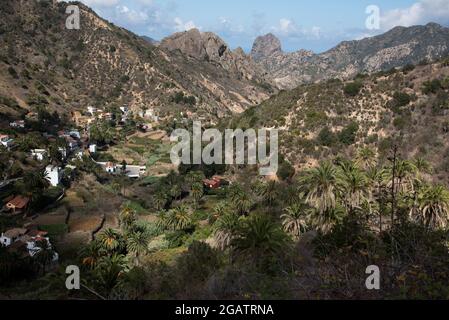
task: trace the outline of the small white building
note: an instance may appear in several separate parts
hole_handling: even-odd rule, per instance
[[[80,140],[78,139],[81,139],[81,135],[79,131],[74,129],[70,130],[69,133],[70,137]]]
[[[56,166],[55,166],[50,165],[46,167],[45,174],[47,179],[53,187],[55,187],[59,185],[62,177],[61,170],[62,169]]]
[[[120,110],[125,114],[129,112],[129,110],[128,106],[124,105],[125,106],[120,107]]]
[[[44,149],[33,149],[35,150],[31,150],[31,156],[37,160],[39,161],[43,161],[47,155],[47,151]]]
[[[93,116],[95,116],[93,115],[97,112],[97,108],[96,108],[92,106],[88,106],[87,108],[87,112]]]
[[[95,154],[97,151],[97,146],[96,144],[93,144],[89,145],[89,151],[91,154]]]
[[[25,121],[23,120],[17,120],[15,121],[10,123],[10,127],[15,128],[25,128]]]
[[[106,172],[111,173],[111,174],[116,173],[117,169],[117,167],[114,163],[110,162],[107,162],[105,166],[105,168]]]
[[[13,144],[14,140],[12,139],[7,135],[0,135],[0,144],[4,146],[4,147],[9,149]]]

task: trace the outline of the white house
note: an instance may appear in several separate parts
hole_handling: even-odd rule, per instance
[[[120,110],[125,114],[129,112],[129,110],[128,106],[127,106],[123,105],[125,106],[120,107]]]
[[[106,172],[111,173],[115,173],[117,169],[117,166],[113,163],[111,162],[107,162],[105,166]]]
[[[87,108],[87,112],[89,113],[93,116],[97,111],[97,109],[96,108],[92,106],[88,106]]]
[[[1,234],[0,240],[0,244],[3,246],[7,247],[9,246],[16,241],[21,237],[26,234],[28,230],[26,229],[19,228],[15,228],[7,231]]]
[[[50,183],[53,187],[54,187],[58,186],[61,180],[62,176],[61,172],[61,168],[60,168],[56,166],[49,165],[48,167],[47,165],[45,172],[46,178]]]
[[[43,161],[46,155],[47,155],[47,151],[44,149],[33,149],[35,150],[31,150],[31,156],[37,160],[39,161]]]
[[[10,127],[15,128],[25,128],[25,121],[23,120],[18,120],[10,123]]]
[[[26,243],[27,249],[30,256],[33,257],[43,249],[39,246],[40,241],[41,242],[46,242],[49,248],[51,249],[52,247],[51,243],[48,237],[37,236],[35,237],[26,237],[26,236],[21,240]],[[59,260],[59,256],[57,252],[56,253],[55,251],[53,256],[52,261],[55,262]]]
[[[79,131],[74,129],[70,130],[69,133],[70,137],[78,139],[78,140],[81,139],[81,135]]]
[[[8,135],[0,135],[0,141],[1,145],[5,146],[4,147],[9,149],[12,145],[14,141],[15,140],[11,139]]]
[[[95,154],[97,151],[97,146],[96,144],[93,144],[89,145],[89,152],[93,154]]]
[[[45,237],[47,234],[47,232],[41,231],[36,230],[28,232],[28,229],[16,228],[7,231],[3,233],[0,238],[0,245],[7,247],[11,246],[14,243],[20,243],[24,245],[29,255],[33,257],[43,249],[38,245],[42,242],[46,242],[49,248],[53,248],[52,247],[49,237]],[[54,263],[59,260],[59,256],[57,252],[55,252],[52,259]]]

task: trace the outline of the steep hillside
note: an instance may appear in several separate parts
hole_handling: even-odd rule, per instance
[[[3,0],[0,5],[0,113],[17,115],[33,109],[39,105],[45,105],[54,110],[65,111],[76,109],[85,109],[87,105],[102,106],[128,104],[134,110],[152,107],[166,111],[186,110],[211,118],[224,115],[231,112],[240,112],[268,97],[268,90],[256,77],[250,80],[231,73],[220,65],[208,63],[181,54],[159,49],[144,39],[105,21],[84,5],[78,3],[81,13],[81,30],[69,30],[65,28],[67,3],[20,0]]]
[[[280,88],[293,88],[302,83],[311,82],[333,78],[348,79],[359,73],[369,73],[388,70],[394,67],[400,67],[409,64],[417,64],[423,60],[432,61],[449,54],[449,29],[434,23],[430,23],[426,26],[402,27],[397,27],[384,34],[377,36],[357,41],[347,41],[328,51],[321,54],[315,54],[303,50],[293,53],[283,53],[279,41],[271,34],[256,39],[252,52],[253,57],[263,69],[267,71],[269,78]]]
[[[280,129],[282,153],[298,168],[310,167],[321,160],[341,154],[349,157],[354,156],[357,149],[364,146],[369,146],[377,151],[379,157],[385,161],[393,144],[398,142],[402,156],[407,158],[422,157],[432,163],[439,179],[447,180],[449,172],[449,57],[439,62],[426,65],[414,66],[410,65],[400,70],[378,73],[371,76],[360,76],[349,82],[343,82],[335,79],[316,84],[302,85],[292,91],[283,91],[260,105],[250,109],[233,121],[233,126],[248,127],[275,127]]]

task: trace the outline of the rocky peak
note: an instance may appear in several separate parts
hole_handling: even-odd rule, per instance
[[[263,77],[263,72],[245,52],[241,48],[231,51],[228,45],[217,35],[211,32],[201,32],[197,29],[192,29],[188,31],[174,34],[162,40],[160,47],[171,52],[179,51],[183,54],[194,58],[200,61],[205,61],[220,65],[224,69],[233,74],[239,78],[244,78],[250,80],[254,80],[258,79],[263,82],[266,80]]]
[[[263,59],[271,56],[277,53],[282,53],[282,49],[280,40],[276,36],[271,33],[263,36],[257,37],[254,43],[252,48],[251,55],[255,61],[259,61]]]
[[[229,50],[227,45],[220,37],[213,33],[209,32],[202,33],[197,29],[191,29],[191,30],[174,34],[162,40],[160,46],[170,51],[180,50],[185,55],[187,55],[199,60],[217,61],[226,54]]]

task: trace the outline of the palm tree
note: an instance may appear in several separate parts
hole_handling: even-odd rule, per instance
[[[406,193],[413,190],[413,184],[416,172],[416,167],[412,162],[405,160],[399,160],[396,162],[395,175],[396,179],[395,183],[398,188],[394,192],[399,192]],[[392,176],[393,168],[389,168],[389,181]]]
[[[235,236],[239,227],[240,223],[239,216],[234,213],[227,213],[220,217],[216,222],[214,226],[215,230],[214,235],[217,246],[222,250],[224,250],[229,247]]]
[[[300,179],[300,183],[303,189],[308,191],[306,199],[307,203],[318,210],[319,212],[323,212],[334,209],[337,203],[337,198],[339,183],[335,167],[330,162],[324,162],[318,167],[310,170]]]
[[[429,174],[432,172],[432,167],[430,163],[426,160],[422,158],[416,158],[413,163],[414,167],[415,165],[417,175],[419,180],[423,180],[424,175]]]
[[[191,189],[192,196],[196,205],[197,205],[204,194],[204,187],[202,183],[200,182],[196,182],[192,184]]]
[[[261,196],[265,202],[269,204],[270,206],[273,205],[273,204],[277,197],[278,187],[277,182],[273,180],[263,184],[262,184],[258,191],[259,196]]]
[[[227,213],[228,208],[228,204],[225,202],[227,201],[220,201],[213,209],[213,215],[217,218],[218,218],[222,216]]]
[[[368,187],[367,180],[364,174],[351,162],[345,162],[340,164],[338,173],[338,177],[341,185],[341,194],[343,198],[349,213],[353,213],[354,208],[359,207],[365,200],[369,198],[368,191]]]
[[[44,274],[46,271],[46,266],[47,266],[53,262],[56,253],[55,252],[50,245],[48,241],[44,239],[44,240],[37,241],[36,246],[36,247],[40,249],[38,250],[34,257],[38,263],[42,268]]]
[[[100,233],[100,234],[98,238],[99,242],[102,244],[103,248],[109,252],[121,252],[124,246],[123,239],[121,234],[115,230],[109,228]]]
[[[170,210],[164,219],[164,224],[167,229],[174,231],[178,231],[186,229],[192,225],[192,220],[190,211],[188,207],[184,205],[181,205],[171,210]]]
[[[292,235],[294,239],[298,239],[302,233],[306,231],[307,227],[307,218],[309,214],[310,208],[305,202],[298,202],[288,207],[283,211],[287,212],[281,216],[282,223],[284,231]]]
[[[191,171],[186,175],[185,180],[189,185],[191,187],[196,183],[202,183],[202,182],[205,178],[205,176],[203,172],[201,171]]]
[[[39,170],[35,171],[31,171],[26,173],[23,180],[27,189],[27,193],[34,193],[39,192],[39,193],[44,189],[48,188],[50,184],[46,174],[44,170]]]
[[[311,220],[312,224],[320,231],[324,234],[326,234],[330,232],[334,226],[341,222],[345,214],[345,210],[339,206],[334,207],[336,208],[330,208],[322,212],[316,210],[312,211]]]
[[[168,200],[168,198],[165,191],[160,191],[155,194],[153,199],[154,205],[155,206],[157,210],[161,210],[165,208],[167,204]]]
[[[135,255],[136,262],[136,266],[140,266],[140,256],[146,254],[148,251],[148,245],[150,240],[150,236],[148,232],[144,228],[140,228],[136,227],[131,229],[126,236],[128,253],[129,252]]]
[[[266,215],[255,214],[250,217],[244,222],[237,235],[231,243],[232,246],[237,254],[242,257],[249,257],[259,266],[264,260],[264,258],[277,256],[287,248],[289,238],[282,229],[281,226],[273,222],[271,218]]]
[[[101,257],[106,253],[102,245],[103,244],[96,240],[94,240],[87,245],[82,248],[80,254],[82,258],[82,264],[88,267],[93,270],[97,265]]]
[[[127,271],[128,267],[128,262],[125,256],[120,254],[115,253],[112,255],[108,255],[104,256],[100,259],[96,268],[95,269],[95,276],[94,280],[99,288],[105,293],[109,295],[117,285],[121,276]]]
[[[411,214],[412,218],[423,223],[427,228],[446,228],[449,218],[449,192],[444,186],[425,186],[419,191],[418,198],[418,210],[411,210]]]
[[[119,226],[126,230],[133,225],[133,224],[136,220],[136,212],[129,205],[125,205],[122,209],[119,214]]]
[[[377,161],[376,158],[376,154],[375,150],[374,150],[369,147],[364,147],[359,150],[356,157],[356,163],[360,168],[364,169],[368,169],[376,166]]]
[[[181,197],[182,193],[182,191],[181,187],[177,184],[176,184],[172,186],[170,190],[170,195],[173,199],[177,200]]]
[[[248,214],[251,210],[254,204],[250,196],[245,192],[243,192],[234,198],[234,203],[233,203],[237,211],[240,215],[244,215]]]

